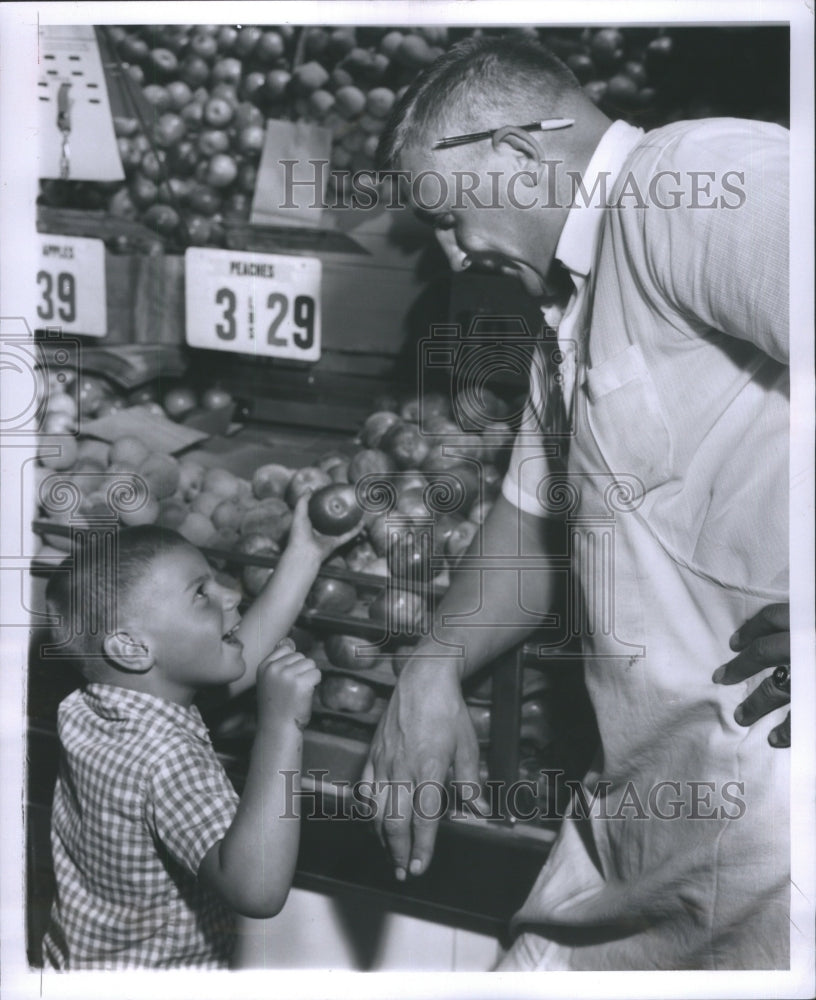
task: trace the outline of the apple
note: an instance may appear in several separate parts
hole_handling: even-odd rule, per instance
[[[368,542],[363,541],[356,544],[345,556],[345,563],[349,570],[353,572],[364,573],[368,572],[368,566],[377,559],[377,554],[372,545]]]
[[[169,94],[172,108],[176,111],[181,111],[192,99],[192,89],[184,80],[174,80],[166,86]]]
[[[314,60],[302,64],[293,70],[292,78],[298,93],[306,97],[314,91],[324,87],[329,79],[329,73],[321,64]]]
[[[231,156],[221,153],[214,156],[210,159],[206,175],[206,182],[213,187],[217,188],[229,186],[236,178],[238,170],[236,162]]]
[[[93,376],[87,375],[82,377],[71,387],[76,398],[79,415],[83,417],[92,416],[97,410],[104,398],[110,394],[106,383]]]
[[[400,513],[414,519],[421,519],[429,517],[430,513],[424,498],[425,492],[425,486],[424,481],[422,486],[414,486],[401,490],[397,503],[396,510]]]
[[[187,413],[194,409],[197,404],[195,393],[189,388],[185,386],[178,386],[168,391],[165,395],[163,401],[163,406],[167,414],[174,419],[180,419]]]
[[[121,163],[125,172],[129,172],[139,165],[141,159],[141,155],[135,147],[130,138],[120,136],[117,140],[117,147]]]
[[[338,452],[330,452],[320,458],[316,464],[321,470],[330,474],[332,470],[337,467],[345,467],[347,471],[349,460],[347,456]]]
[[[261,64],[268,65],[285,55],[285,44],[280,32],[273,30],[267,30],[262,33],[255,46],[254,55],[255,59]]]
[[[227,100],[221,97],[211,97],[204,106],[203,113],[204,121],[213,128],[222,129],[232,121],[235,111],[231,103]]]
[[[189,47],[192,53],[204,60],[212,60],[218,52],[218,43],[216,38],[211,34],[195,30],[191,36],[189,42]]]
[[[201,132],[196,141],[196,146],[199,153],[203,156],[208,158],[227,151],[230,147],[230,139],[228,134],[224,130],[218,129],[208,129]]]
[[[393,426],[401,421],[399,415],[391,411],[379,411],[369,415],[366,419],[360,435],[360,439],[366,448],[377,448],[386,432]]]
[[[388,543],[389,526],[387,522],[388,514],[384,511],[383,513],[365,517],[366,527],[369,539],[377,555],[384,557],[387,551]]]
[[[264,500],[259,501],[245,512],[240,523],[241,534],[262,534],[279,542],[289,531],[292,521],[292,514],[287,504],[280,497],[270,497]]]
[[[233,402],[232,396],[225,390],[217,386],[206,389],[201,398],[201,403],[204,409],[212,411],[222,409],[232,404]]]
[[[275,463],[269,463],[257,468],[253,474],[252,481],[252,492],[259,499],[264,499],[268,497],[283,497],[287,487],[294,474],[293,470],[285,466]]]
[[[202,184],[199,184],[192,188],[188,195],[186,200],[188,205],[197,213],[206,216],[213,216],[218,210],[221,203],[221,198],[212,188]]]
[[[216,83],[226,83],[232,85],[236,85],[240,82],[242,74],[242,63],[236,58],[227,57],[219,60],[215,63],[212,69],[212,80]]]
[[[160,512],[160,507],[158,499],[150,495],[139,509],[119,511],[119,518],[121,523],[127,526],[147,525],[155,523],[159,516]]]
[[[130,195],[132,200],[135,205],[141,208],[146,208],[154,204],[156,200],[158,192],[157,184],[142,175],[137,175],[133,180],[130,189]]]
[[[220,530],[229,529],[237,534],[245,514],[235,499],[224,499],[212,510],[211,519],[216,529]]]
[[[341,535],[355,527],[362,519],[363,511],[357,502],[354,487],[347,484],[334,483],[315,491],[309,499],[308,510],[310,520],[315,529],[322,534],[333,536]]]
[[[624,73],[612,75],[607,82],[606,99],[619,107],[631,107],[637,103],[639,92],[638,84],[628,75]]]
[[[157,452],[149,455],[138,467],[138,474],[142,476],[148,484],[151,494],[159,500],[172,496],[176,491],[180,482],[180,473],[179,462],[171,455]]]
[[[358,451],[352,458],[349,464],[348,474],[350,481],[355,482],[365,475],[375,474],[384,476],[395,469],[395,464],[392,458],[384,451],[377,449],[370,448]]]
[[[541,747],[547,746],[557,738],[558,734],[557,723],[553,716],[552,710],[548,702],[538,699],[530,699],[522,702],[520,736],[524,740]]]
[[[185,503],[175,497],[169,497],[160,501],[159,506],[159,512],[155,522],[163,527],[169,529],[178,529],[185,520],[189,512]]]
[[[146,42],[135,34],[129,33],[122,41],[119,46],[119,50],[122,57],[125,61],[133,63],[140,63],[148,58],[150,53],[150,49]]]
[[[334,675],[324,678],[320,684],[319,697],[324,706],[330,710],[358,713],[365,713],[371,710],[376,700],[375,691],[371,686],[354,678]]]
[[[161,113],[170,109],[171,105],[171,99],[167,88],[159,84],[149,84],[142,89],[142,93],[144,97],[154,108],[156,113]]]
[[[306,466],[296,471],[292,476],[285,490],[284,498],[291,508],[294,508],[301,495],[332,485],[331,477],[322,470],[314,466]]]
[[[415,425],[401,423],[395,425],[385,432],[381,441],[381,447],[386,453],[390,454],[400,469],[419,468],[430,450],[428,443]]]
[[[149,206],[141,218],[144,224],[154,229],[163,236],[174,236],[179,223],[179,216],[176,210],[169,205],[157,203]]]
[[[331,615],[340,615],[347,614],[355,606],[357,599],[356,591],[353,585],[347,581],[325,577],[319,577],[313,585],[307,596],[306,601],[307,606],[316,612]]]
[[[280,552],[280,546],[272,539],[268,536],[260,533],[249,533],[241,535],[235,546],[235,552],[245,555],[262,555],[277,556]]]
[[[286,94],[292,78],[290,73],[286,70],[281,68],[277,68],[269,71],[266,75],[264,86],[264,95],[270,100],[279,100]]]
[[[255,48],[262,35],[262,29],[256,26],[244,26],[239,31],[233,48],[237,55],[244,58],[250,55]]]
[[[392,633],[412,632],[421,626],[425,611],[425,606],[422,597],[412,591],[402,590],[388,584],[384,589],[369,605],[369,618],[376,623],[385,626]]]
[[[583,89],[586,95],[596,104],[600,104],[605,98],[607,90],[607,83],[603,80],[592,80],[583,85]]]
[[[240,479],[228,470],[218,467],[213,467],[206,470],[203,479],[202,487],[205,492],[210,492],[224,499],[237,499],[241,491]]]
[[[210,74],[210,68],[206,60],[197,53],[193,52],[185,57],[180,66],[179,73],[180,80],[185,83],[190,87],[194,89],[203,85],[208,81]]]
[[[328,660],[335,666],[350,670],[369,670],[376,666],[380,655],[369,648],[371,644],[368,640],[356,636],[343,634],[331,634],[325,641],[325,649]],[[370,650],[366,655],[359,655],[362,650]]]
[[[621,32],[615,28],[603,28],[593,34],[591,44],[591,52],[598,64],[605,67],[611,67],[619,63],[623,59],[625,40]]]
[[[401,580],[411,580],[426,585],[431,582],[430,549],[430,536],[423,545],[423,539],[417,535],[411,537],[407,534],[398,534],[394,533],[389,540],[387,559],[390,574],[395,578]]]
[[[240,151],[244,154],[249,156],[260,153],[262,151],[265,139],[265,128],[261,125],[255,124],[246,126],[239,132],[237,144]]]

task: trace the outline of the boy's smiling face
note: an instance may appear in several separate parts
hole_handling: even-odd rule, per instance
[[[153,559],[145,576],[131,587],[126,599],[122,626],[137,640],[146,646],[153,662],[147,674],[151,693],[182,704],[189,704],[200,689],[231,683],[241,677],[246,669],[241,642],[232,634],[241,620],[238,610],[240,594],[217,583],[204,556],[191,545],[175,546]]]

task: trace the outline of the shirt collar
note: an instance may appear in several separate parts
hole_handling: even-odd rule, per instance
[[[628,155],[644,134],[644,130],[617,120],[607,129],[597,146],[582,176],[582,180],[586,196],[577,191],[576,202],[569,211],[556,248],[555,256],[572,275],[584,279],[589,275],[594,257],[596,245],[604,215],[605,204],[599,197],[599,192],[605,190],[608,197]],[[605,174],[605,186],[594,188],[602,174]]]
[[[85,700],[91,710],[100,717],[109,720],[134,720],[143,722],[154,731],[157,727],[171,731],[182,729],[208,743],[210,739],[209,733],[196,706],[185,707],[157,696],[104,683],[90,683],[84,690]]]

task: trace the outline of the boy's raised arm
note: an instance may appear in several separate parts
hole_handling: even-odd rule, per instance
[[[325,558],[359,532],[359,527],[337,537],[321,535],[313,529],[307,514],[308,496],[302,496],[296,505],[288,543],[273,574],[261,592],[245,613],[237,633],[244,647],[243,653],[247,668],[244,676],[229,686],[229,696],[235,696],[255,683],[258,666],[262,661],[289,632],[301,611],[307,595]]]

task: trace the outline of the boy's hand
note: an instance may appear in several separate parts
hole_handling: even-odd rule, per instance
[[[308,515],[308,504],[311,493],[307,492],[299,498],[294,510],[292,523],[287,547],[294,547],[306,554],[315,554],[321,563],[335,550],[359,534],[363,527],[362,522],[344,534],[337,536],[328,536],[316,531],[312,525]]]
[[[258,669],[257,681],[259,724],[279,725],[292,720],[301,730],[308,724],[311,714],[313,692],[322,675],[314,662],[295,650],[294,643],[289,639],[284,639],[260,665]]]

